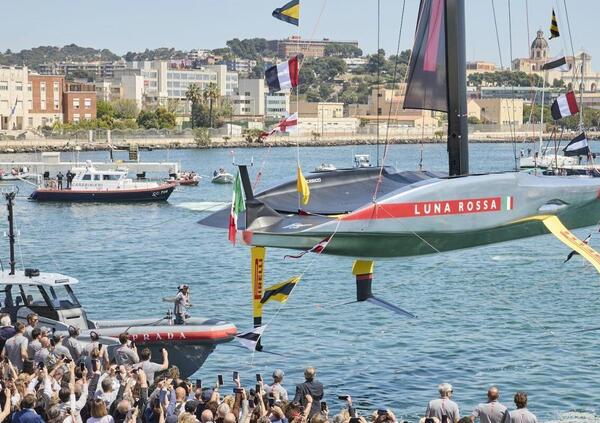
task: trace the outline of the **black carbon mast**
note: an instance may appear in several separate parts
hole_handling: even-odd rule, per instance
[[[468,175],[469,169],[467,111],[466,90],[466,55],[465,26],[465,9],[464,0],[446,0],[446,53],[448,104],[448,135],[447,146],[449,161],[449,176]]]

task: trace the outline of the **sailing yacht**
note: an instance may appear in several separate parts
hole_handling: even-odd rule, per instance
[[[273,247],[306,250],[326,241],[326,247],[319,253],[366,258],[410,256],[428,254],[478,246],[550,233],[546,218],[558,218],[568,229],[595,225],[600,218],[600,178],[533,174],[515,171],[479,174],[469,173],[466,86],[464,0],[421,0],[414,46],[410,63],[404,108],[444,111],[448,116],[448,174],[426,171],[399,171],[389,166],[340,170],[310,175],[310,202],[300,211],[296,180],[291,180],[259,193],[254,194],[246,166],[240,166],[246,205],[245,217],[239,216],[244,243],[252,246]],[[227,209],[202,219],[201,224],[227,229],[230,214]]]

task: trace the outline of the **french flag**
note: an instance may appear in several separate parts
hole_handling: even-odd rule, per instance
[[[579,112],[579,109],[576,100],[575,95],[573,91],[569,91],[567,94],[559,96],[553,103],[551,107],[551,113],[554,120],[558,120],[575,114]]]
[[[268,86],[270,92],[277,92],[298,86],[298,77],[299,73],[298,56],[295,56],[287,61],[273,66],[267,69],[265,73]]]

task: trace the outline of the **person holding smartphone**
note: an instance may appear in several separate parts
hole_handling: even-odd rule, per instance
[[[133,343],[130,346],[129,342],[129,338],[127,333],[123,333],[119,335],[119,341],[121,345],[117,347],[114,354],[116,363],[120,365],[132,366],[140,361],[137,353],[137,349]]]
[[[164,348],[161,349],[162,357],[162,365],[151,361],[151,351],[147,348],[143,348],[139,355],[140,359],[139,363],[133,366],[134,369],[142,369],[146,376],[147,381],[150,386],[154,383],[155,373],[164,370],[168,369],[169,365],[168,351]]]

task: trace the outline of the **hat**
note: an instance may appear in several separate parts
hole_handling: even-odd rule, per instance
[[[273,378],[278,378],[282,379],[284,376],[284,372],[280,369],[275,369],[272,374]]]
[[[203,402],[207,402],[211,399],[213,392],[213,391],[209,389],[202,392],[201,398]]]

